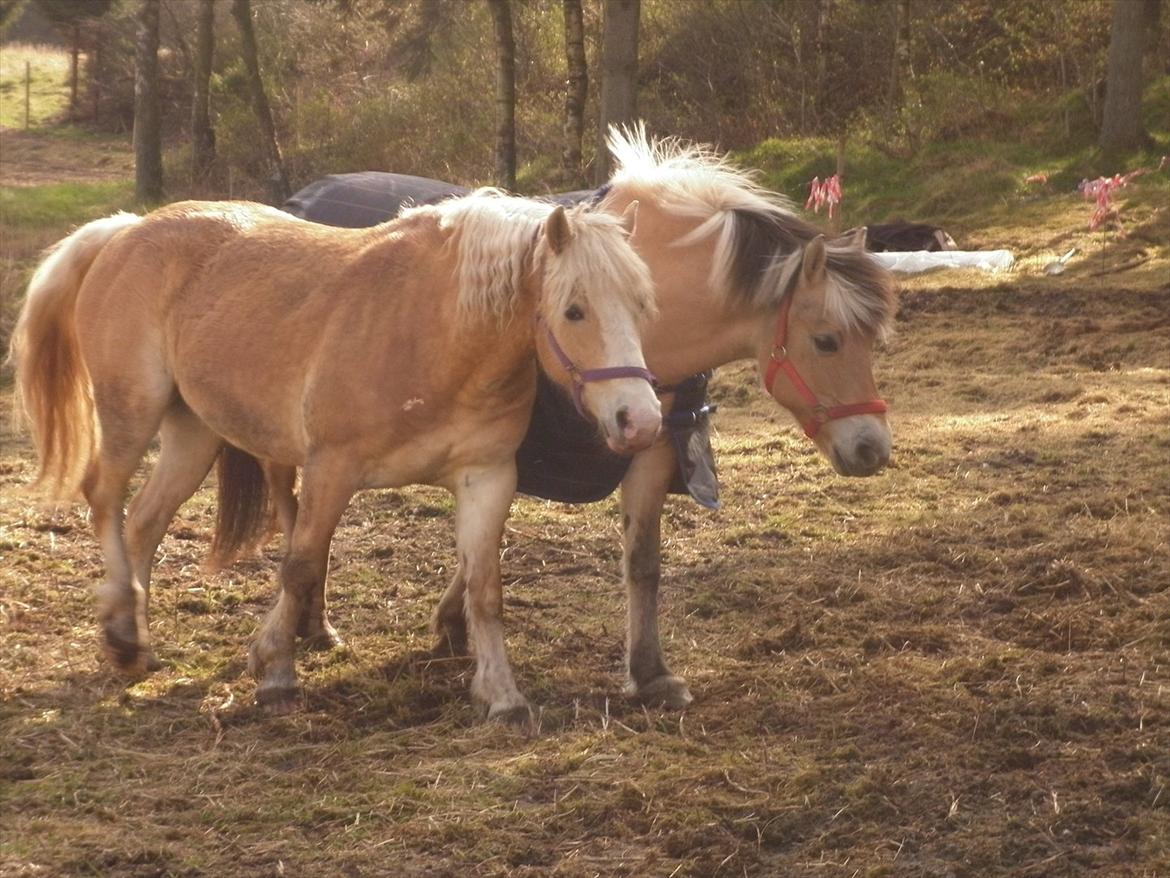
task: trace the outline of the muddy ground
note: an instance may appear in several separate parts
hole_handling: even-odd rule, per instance
[[[481,876],[1168,876],[1170,860],[1170,283],[1074,276],[1057,280],[1020,276],[972,290],[919,281],[905,291],[897,333],[877,362],[898,445],[891,469],[868,481],[839,478],[756,388],[750,365],[720,372],[717,444],[725,494],[719,513],[673,498],[666,516],[663,636],[670,659],[697,697],[684,714],[635,708],[621,696],[624,614],[615,501],[578,508],[521,499],[514,508],[504,551],[509,646],[521,687],[542,710],[535,738],[482,722],[468,698],[469,663],[429,660],[427,620],[452,566],[450,501],[425,489],[364,494],[349,511],[334,546],[333,615],[349,647],[300,661],[307,709],[275,719],[254,708],[243,648],[271,600],[276,546],[219,574],[203,570],[214,508],[209,486],[181,512],[160,552],[152,627],[165,670],[137,683],[116,678],[97,655],[90,596],[102,567],[81,509],[46,510],[20,490],[34,474],[30,448],[5,421],[0,486],[0,874],[136,876],[376,875]]]

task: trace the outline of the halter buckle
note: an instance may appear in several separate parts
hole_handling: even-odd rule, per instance
[[[771,360],[777,362],[782,362],[788,358],[787,350],[785,345],[774,345],[771,355]]]

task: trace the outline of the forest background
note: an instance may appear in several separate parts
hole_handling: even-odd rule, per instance
[[[880,201],[888,209],[919,210],[938,218],[1021,187],[1020,168],[1041,170],[1063,189],[1096,172],[1113,173],[1121,154],[1167,151],[1155,138],[1170,127],[1170,29],[1160,0],[1016,0],[606,0],[91,0],[4,0],[0,7],[6,42],[65,42],[77,61],[68,116],[89,130],[131,134],[135,126],[136,55],[141,109],[145,28],[158,27],[158,68],[146,90],[157,94],[159,142],[165,146],[159,177],[143,186],[140,152],[139,195],[146,200],[210,193],[275,200],[322,174],[368,169],[391,170],[470,184],[495,182],[530,193],[583,186],[605,177],[598,158],[603,123],[643,118],[652,132],[717,144],[764,171],[769,185],[802,200],[808,179],[843,168],[859,212]],[[1146,95],[1121,128],[1106,117],[1111,34],[1132,93]],[[948,175],[947,169],[978,153],[975,174]],[[253,66],[241,16],[253,25],[256,49]],[[257,94],[271,110],[258,112]]]

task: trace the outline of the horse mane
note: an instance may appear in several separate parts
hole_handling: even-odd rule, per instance
[[[451,198],[436,204],[405,209],[400,216],[429,215],[437,219],[440,228],[454,232],[449,246],[455,247],[459,315],[464,319],[491,317],[503,322],[510,316],[528,275],[544,261],[549,245],[541,229],[556,204],[512,196],[492,187],[484,187],[468,195]],[[583,276],[591,278],[590,286],[608,295],[623,296],[633,313],[652,313],[654,306],[648,268],[627,244],[618,217],[581,207],[567,211],[574,231],[573,243],[554,264],[543,293],[555,311],[569,307],[573,296],[586,291],[573,282]]]
[[[674,214],[697,219],[700,224],[677,241],[675,246],[686,246],[714,234],[716,238],[709,285],[759,308],[776,306],[795,284],[803,247],[822,231],[795,214],[790,200],[759,185],[754,174],[738,168],[709,146],[685,143],[677,138],[648,138],[643,122],[631,127],[609,129],[608,145],[618,167],[610,179],[611,187],[620,187],[637,197],[650,199],[659,207]],[[896,288],[893,275],[852,242],[826,242],[827,271],[831,281],[826,287],[826,309],[848,329],[858,329],[881,337],[888,332],[896,308]]]

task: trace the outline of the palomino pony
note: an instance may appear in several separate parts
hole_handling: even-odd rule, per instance
[[[666,388],[696,374],[739,359],[756,358],[766,391],[792,414],[840,475],[866,477],[884,468],[891,450],[891,436],[872,376],[872,347],[887,332],[896,306],[893,276],[865,253],[864,233],[827,243],[817,230],[794,214],[787,199],[759,188],[750,177],[711,151],[674,140],[649,140],[641,126],[628,131],[611,130],[609,144],[618,165],[614,177],[592,199],[597,211],[618,214],[636,200],[640,204],[638,227],[631,241],[649,267],[657,288],[658,316],[646,329],[642,345],[648,364]],[[675,445],[664,435],[651,447],[634,455],[621,484],[623,519],[623,576],[628,592],[627,693],[643,703],[682,708],[693,700],[686,683],[667,668],[658,639],[657,596],[660,578],[660,519],[666,494],[677,469]],[[347,224],[393,214],[404,201],[441,197],[461,190],[454,185],[398,175],[362,174],[347,188],[344,177],[313,184],[319,199],[309,217]],[[463,580],[456,575],[433,616],[439,651],[466,652],[468,642]],[[285,528],[296,512],[292,489],[296,472],[270,467],[275,498]],[[322,614],[308,620],[305,633],[319,645],[338,641],[325,615],[323,598],[316,603]],[[664,410],[671,411],[673,396],[663,395]]]
[[[426,482],[454,492],[459,577],[479,660],[471,692],[496,717],[525,722],[530,712],[508,665],[503,636],[499,544],[516,483],[514,456],[529,418],[539,361],[546,372],[572,389],[615,451],[629,453],[649,446],[660,431],[660,407],[639,346],[639,323],[655,311],[650,276],[629,243],[636,207],[623,214],[571,211],[488,192],[407,212],[402,218],[370,229],[346,230],[318,226],[258,204],[189,202],[166,207],[142,218],[125,213],[88,224],[60,243],[35,273],[12,342],[21,396],[32,425],[44,477],[65,493],[80,486],[90,505],[109,577],[99,591],[98,615],[108,655],[122,669],[141,670],[150,659],[145,616],[153,554],[178,506],[198,488],[224,442],[285,467],[303,467],[300,506],[280,574],[281,592],[251,648],[250,666],[259,681],[258,701],[277,710],[293,707],[298,693],[293,650],[298,626],[324,592],[330,541],[350,498],[358,490]],[[155,434],[162,434],[159,460],[122,522],[122,504],[129,480]]]

